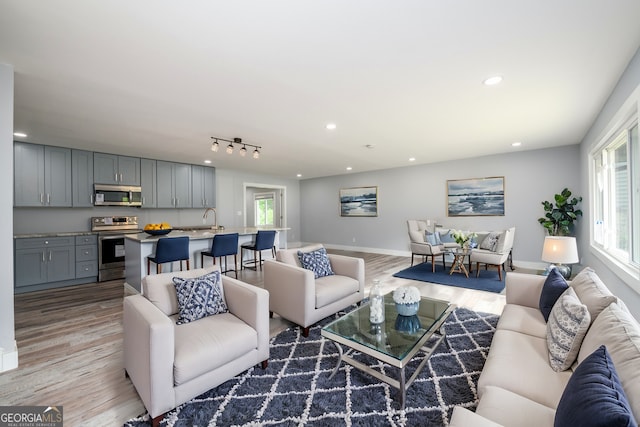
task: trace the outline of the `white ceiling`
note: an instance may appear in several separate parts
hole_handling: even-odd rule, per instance
[[[295,179],[297,172],[305,178],[343,174],[350,165],[353,173],[409,165],[408,157],[416,157],[415,164],[580,143],[640,43],[640,1],[636,0],[448,0],[368,0],[180,1],[152,0],[0,0],[0,61],[15,66],[15,130],[27,133],[30,142],[199,164],[209,158],[216,167],[249,170]],[[263,148],[260,160],[210,151],[211,135],[229,139],[236,137]],[[497,73],[505,77],[500,86],[484,86],[481,81]],[[324,126],[331,121],[338,127],[330,132]],[[510,146],[515,141],[522,141],[520,149]]]

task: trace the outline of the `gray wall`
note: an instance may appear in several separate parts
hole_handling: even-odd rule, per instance
[[[589,152],[602,141],[605,132],[616,126],[617,122],[623,118],[618,115],[623,115],[633,109],[638,109],[640,102],[640,49],[632,59],[591,128],[582,142],[580,154],[581,160],[581,192],[587,204],[590,202],[588,169],[589,165]],[[616,267],[614,263],[596,256],[596,252],[590,246],[588,219],[580,224],[580,232],[584,238],[579,240],[579,249],[586,263],[594,269],[612,291],[624,301],[636,318],[640,320],[640,279],[636,273],[629,274]]]
[[[401,254],[409,254],[409,242],[406,219],[430,219],[449,227],[474,230],[493,230],[516,226],[513,254],[515,261],[539,263],[545,232],[536,220],[545,213],[540,202],[551,199],[566,186],[574,191],[580,189],[579,168],[579,149],[578,144],[551,149],[526,151],[439,163],[305,180],[301,182],[301,194],[302,240],[306,242],[319,242],[335,246]],[[505,215],[485,217],[446,217],[446,182],[450,179],[478,178],[493,176],[505,176]],[[338,193],[341,187],[378,186],[379,217],[340,217]]]
[[[3,279],[0,285],[0,372],[17,367],[17,352],[14,327],[14,293],[13,242],[12,238],[13,218],[12,206],[13,196],[13,155],[8,155],[0,156],[0,167],[5,183],[0,188],[0,200],[5,200],[0,206],[0,271],[3,271]],[[13,153],[13,111],[14,89],[14,74],[13,67],[0,63],[0,147],[3,153]]]

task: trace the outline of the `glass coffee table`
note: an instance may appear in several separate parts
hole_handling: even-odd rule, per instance
[[[382,381],[399,390],[400,406],[404,410],[407,389],[415,380],[434,351],[445,338],[445,333],[439,329],[456,306],[446,301],[428,298],[421,298],[418,314],[414,316],[399,316],[391,294],[386,294],[385,299],[385,322],[378,325],[372,325],[369,320],[369,304],[363,305],[321,329],[321,335],[335,344],[339,353],[339,358],[335,367],[329,378],[331,378],[337,373],[342,362],[346,363]],[[385,375],[350,356],[355,351],[363,353],[399,369],[398,379]],[[409,379],[405,379],[405,368],[419,351],[426,355]],[[429,347],[424,345],[437,333],[437,340]]]

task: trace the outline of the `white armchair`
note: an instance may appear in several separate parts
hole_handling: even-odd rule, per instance
[[[165,413],[194,397],[224,382],[238,374],[259,363],[266,369],[269,353],[269,294],[265,290],[229,277],[222,276],[223,291],[229,312],[210,316],[184,324],[176,325],[179,310],[176,291],[172,281],[172,277],[195,278],[220,268],[215,267],[146,276],[142,282],[143,295],[128,296],[124,299],[123,314],[125,372],[131,380],[153,420],[152,425],[157,426]]]
[[[284,318],[295,323],[303,328],[303,336],[307,337],[309,333],[309,327],[319,321],[353,304],[361,301],[364,297],[365,276],[364,259],[334,254],[328,254],[332,270],[336,274],[315,279],[313,271],[302,268],[296,252],[308,252],[322,248],[322,245],[312,245],[300,248],[279,250],[276,255],[276,260],[266,260],[264,266],[264,287],[269,293],[269,303],[271,315],[275,312]]]
[[[441,255],[443,266],[445,266],[445,258],[444,245],[434,245],[427,242],[425,233],[428,230],[426,221],[420,220],[408,220],[407,223],[412,255],[411,262],[411,266],[413,266],[415,254],[425,258],[431,258],[432,270],[435,273],[435,257]]]
[[[504,264],[509,259],[514,242],[515,231],[515,227],[503,230],[498,239],[495,251],[477,248],[472,250],[470,257],[470,263],[476,263],[476,276],[479,275],[480,264],[484,264],[486,270],[489,266],[493,266],[497,267],[499,281],[502,280],[502,271],[505,269]]]

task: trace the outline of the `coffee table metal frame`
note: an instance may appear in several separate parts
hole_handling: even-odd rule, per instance
[[[404,410],[406,399],[406,391],[410,387],[422,370],[435,350],[445,338],[446,334],[439,329],[455,308],[454,304],[449,303],[448,307],[434,323],[430,326],[422,336],[417,339],[413,347],[401,358],[397,358],[333,332],[326,328],[342,320],[346,315],[328,325],[321,330],[321,335],[334,343],[338,350],[339,357],[335,367],[329,377],[330,379],[337,373],[342,362],[346,363],[382,381],[399,390],[400,408]],[[393,378],[354,359],[351,355],[355,350],[399,369],[399,379]],[[405,368],[418,352],[423,352],[425,356],[409,379],[406,379]],[[438,332],[439,338],[429,347],[424,345]],[[370,305],[366,304],[355,310],[368,310]],[[393,315],[387,308],[386,316]],[[421,300],[434,300],[426,297]],[[347,347],[345,352],[342,346]]]

